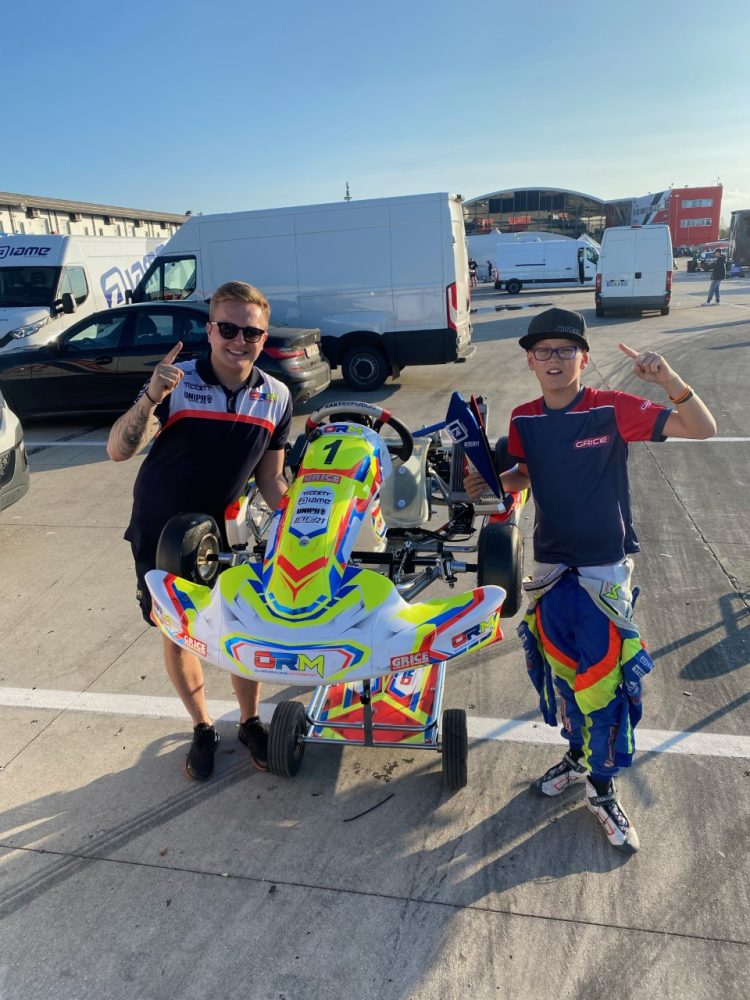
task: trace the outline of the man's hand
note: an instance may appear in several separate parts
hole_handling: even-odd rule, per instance
[[[173,365],[183,346],[182,342],[178,342],[156,366],[148,385],[147,392],[153,402],[157,404],[161,402],[177,387],[184,375],[183,370]]]
[[[651,351],[639,353],[623,343],[617,344],[621,351],[633,360],[634,364],[633,369],[635,375],[644,381],[658,384],[666,388],[670,395],[676,395],[684,388],[685,384],[678,374],[672,370],[663,356]]]

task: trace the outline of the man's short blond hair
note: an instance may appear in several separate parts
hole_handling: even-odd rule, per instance
[[[210,317],[213,321],[215,314],[215,306],[224,301],[233,301],[253,304],[259,306],[266,316],[267,321],[270,321],[271,308],[267,299],[261,291],[248,283],[240,281],[230,281],[219,287],[210,299]]]

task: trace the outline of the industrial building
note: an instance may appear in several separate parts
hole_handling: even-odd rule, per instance
[[[719,239],[722,185],[709,187],[691,188],[674,188],[637,198],[606,200],[576,191],[556,188],[513,189],[498,191],[467,200],[463,206],[467,234],[479,234],[498,230],[505,232],[543,231],[576,238],[584,233],[598,241],[607,226],[663,223],[669,225],[673,244],[696,246]]]
[[[43,235],[50,234],[92,236],[140,236],[169,238],[184,222],[188,216],[136,209],[5,192],[0,192],[0,235],[17,234]]]

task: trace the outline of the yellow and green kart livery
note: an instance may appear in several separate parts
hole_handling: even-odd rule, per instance
[[[313,686],[348,683],[441,663],[501,639],[500,613],[505,594],[502,587],[488,585],[457,595],[409,604],[386,574],[359,566],[353,552],[383,550],[387,532],[380,506],[380,486],[393,467],[386,443],[374,428],[350,420],[308,427],[309,439],[298,473],[272,519],[262,561],[244,562],[223,571],[212,589],[157,569],[145,577],[153,598],[153,616],[160,629],[177,644],[237,675],[271,683]]]

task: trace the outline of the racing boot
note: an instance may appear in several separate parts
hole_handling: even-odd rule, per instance
[[[605,793],[600,793],[587,777],[586,784],[587,808],[595,815],[611,845],[623,853],[632,854],[639,850],[639,839],[636,831],[629,820],[617,798],[614,783],[610,781],[608,789]]]
[[[531,784],[530,791],[534,794],[542,796],[557,796],[572,784],[579,783],[585,779],[588,773],[587,769],[576,759],[572,756],[570,752],[566,752],[562,760],[551,768]]]

